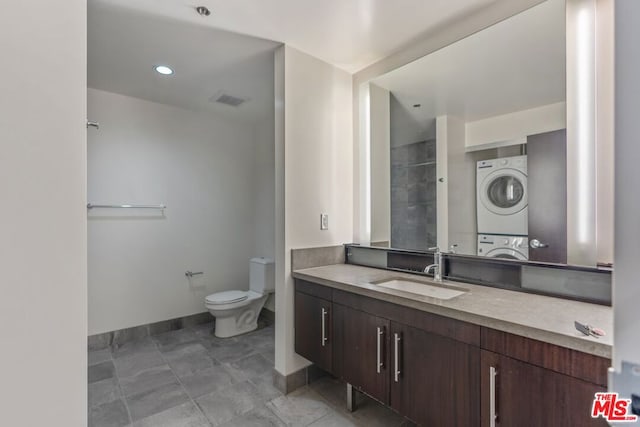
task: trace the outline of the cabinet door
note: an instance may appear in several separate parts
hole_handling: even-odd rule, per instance
[[[295,292],[295,351],[328,372],[332,372],[332,341],[331,302],[323,299],[299,292]]]
[[[389,369],[388,340],[390,321],[376,316],[335,304],[336,318],[340,318],[340,324],[335,327],[341,329],[342,369],[342,376],[344,380],[360,390],[383,403],[388,404]]]
[[[390,401],[391,407],[420,425],[431,426],[474,426],[479,424],[480,410],[479,392],[480,388],[480,349],[476,347],[418,329],[392,322],[390,339],[391,361],[391,372]]]
[[[594,419],[590,416],[594,393],[604,391],[602,387],[578,379],[494,353],[483,350],[481,356],[481,380],[482,427],[499,426],[563,427],[572,426],[606,426],[607,424],[602,418]]]

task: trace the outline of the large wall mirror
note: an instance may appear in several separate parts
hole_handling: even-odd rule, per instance
[[[467,255],[566,264],[568,260],[568,206],[573,188],[568,183],[572,169],[567,167],[568,146],[567,131],[567,32],[565,0],[548,0],[543,3],[395,70],[370,80],[366,86],[370,167],[370,241],[372,245],[424,251],[436,246],[444,251]]]

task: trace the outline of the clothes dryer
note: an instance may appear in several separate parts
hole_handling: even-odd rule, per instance
[[[500,234],[516,236],[526,236],[528,232],[527,166],[527,155],[477,161],[477,230],[478,234]]]

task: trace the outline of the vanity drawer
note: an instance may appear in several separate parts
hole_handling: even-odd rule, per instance
[[[483,349],[553,371],[586,381],[594,384],[606,387],[607,383],[607,372],[612,362],[608,359],[548,343],[496,330],[488,328],[482,328],[481,345]]]
[[[332,299],[336,303],[400,323],[406,324],[425,331],[476,346],[480,346],[480,326],[403,306],[388,302],[339,290],[334,289]]]

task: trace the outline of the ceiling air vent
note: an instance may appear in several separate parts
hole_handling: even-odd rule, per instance
[[[248,98],[244,98],[238,97],[222,92],[210,97],[210,102],[214,102],[223,104],[228,106],[237,107],[244,103],[244,102],[248,101]]]

